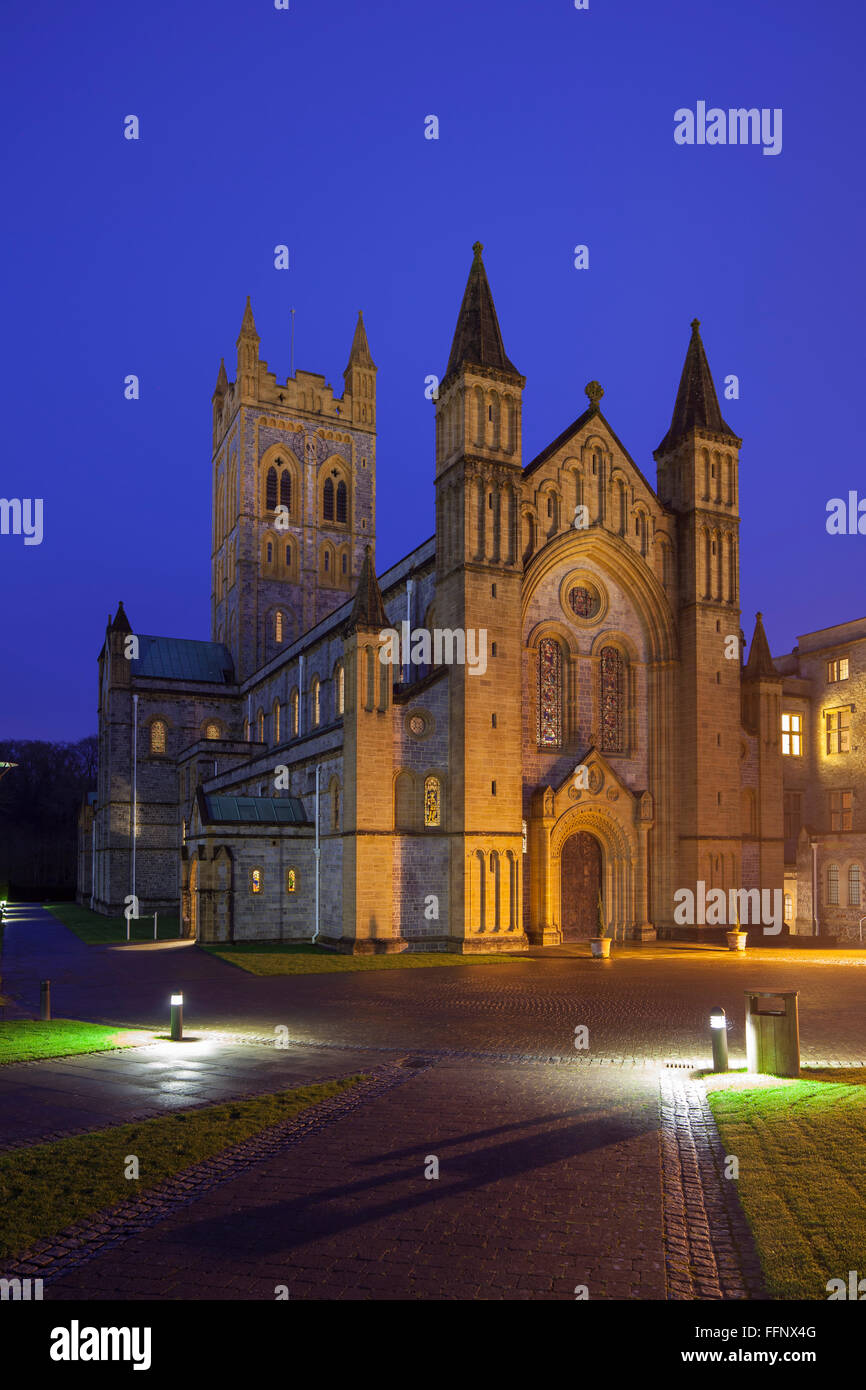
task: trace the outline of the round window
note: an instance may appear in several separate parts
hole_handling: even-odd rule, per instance
[[[600,606],[600,599],[597,591],[581,584],[570,589],[569,600],[572,609],[577,616],[583,619],[591,619],[598,613]]]
[[[421,715],[413,715],[408,722],[409,731],[416,736],[422,735],[425,731],[426,726],[425,721]]]

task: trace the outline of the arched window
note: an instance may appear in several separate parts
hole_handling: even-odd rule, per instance
[[[604,647],[601,652],[601,729],[602,751],[613,752],[625,751],[624,688],[624,664],[621,652],[615,647]]]
[[[277,474],[276,470],[273,466],[268,469],[266,480],[266,509],[272,511],[276,509],[277,503]]]
[[[280,504],[286,507],[291,512],[291,475],[287,469],[282,474],[280,480]]]
[[[291,868],[286,871],[286,889],[287,893],[292,893],[296,891],[297,887],[297,871],[293,868]]]
[[[438,827],[441,823],[441,787],[439,779],[434,776],[428,776],[424,783],[424,827]]]
[[[314,726],[318,726],[320,719],[320,681],[316,676],[312,683],[311,689],[312,711],[312,721]]]
[[[221,732],[219,724],[215,722],[210,722],[206,725],[205,732],[205,739],[210,740],[217,740],[221,738]]]
[[[323,496],[323,518],[326,520],[334,520],[334,487],[332,479],[328,478],[324,483]]]
[[[335,673],[336,714],[342,716],[345,711],[345,679],[344,668],[342,664],[338,664]]]
[[[859,865],[850,865],[848,873],[848,905],[854,907],[859,907],[861,903],[860,874],[860,869]]]
[[[281,713],[279,701],[275,700],[273,706],[272,718],[273,720],[273,742],[277,745],[280,741],[280,733]]]
[[[292,562],[292,547],[290,542],[285,545],[285,563],[287,568],[291,568]]]
[[[297,736],[299,729],[299,694],[296,689],[291,696],[291,728],[292,736]]]
[[[345,482],[341,480],[338,482],[336,490],[336,522],[345,524],[347,521],[347,490]]]
[[[262,868],[257,867],[250,870],[250,892],[256,895],[262,891],[263,883],[263,872]]]
[[[837,864],[832,864],[828,867],[827,876],[827,900],[829,905],[838,905],[839,901],[839,869]]]
[[[324,571],[329,574],[330,571],[330,552],[325,548],[324,555]]]
[[[279,609],[275,616],[275,641],[280,644],[283,640],[283,614]]]
[[[272,564],[273,560],[273,543],[269,541],[266,546],[266,559],[268,565]]]
[[[250,723],[248,719],[244,719],[244,741],[250,741],[250,735],[251,731],[250,727]]]
[[[257,720],[258,742],[264,742],[264,712],[260,709],[257,715]]]
[[[347,574],[348,560],[348,555],[344,552],[341,558],[341,563],[342,573],[344,576]]]
[[[150,752],[153,753],[161,754],[166,752],[166,747],[167,725],[163,720],[158,719],[153,721],[150,727]]]
[[[539,642],[538,657],[538,728],[537,735],[539,745],[547,747],[559,747],[562,741],[562,653],[558,642],[551,638],[544,638]]]
[[[415,789],[413,775],[408,771],[400,771],[397,775],[394,786],[394,823],[396,829],[413,829],[415,821],[414,811]]]

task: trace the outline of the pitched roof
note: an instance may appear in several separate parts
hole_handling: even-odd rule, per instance
[[[523,381],[521,375],[506,355],[490,287],[482,259],[483,246],[477,241],[473,247],[474,257],[460,309],[444,380],[466,365],[508,374]]]
[[[776,678],[781,679],[774,665],[762,620],[762,614],[758,612],[745,674],[746,679]]]
[[[200,808],[203,823],[255,823],[309,825],[302,799],[292,796],[274,798],[201,793]]]
[[[227,684],[233,683],[235,678],[232,657],[227,647],[220,643],[141,635],[139,639],[139,657],[131,662],[132,671],[136,676]]]
[[[655,457],[665,454],[685,435],[694,429],[728,437],[740,444],[740,440],[722,418],[714,383],[700,335],[700,320],[694,319],[691,325],[691,334],[669,430],[655,452]]]
[[[372,558],[372,547],[368,544],[365,548],[365,552],[351,613],[344,629],[345,636],[361,627],[377,630],[389,626]]]

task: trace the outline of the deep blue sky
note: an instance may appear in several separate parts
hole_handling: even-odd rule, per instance
[[[138,632],[209,638],[211,395],[221,354],[231,374],[245,295],[251,294],[264,357],[282,378],[289,372],[289,306],[296,307],[296,366],[323,373],[339,392],[357,311],[362,306],[379,377],[378,562],[380,570],[433,531],[433,417],[423,378],[443,371],[475,239],[481,239],[508,354],[525,376],[524,461],[528,461],[585,408],[584,383],[602,381],[606,416],[652,482],[652,451],[667,430],[692,318],[698,315],[717,386],[729,371],[740,375],[741,400],[722,404],[728,423],[741,435],[742,603],[747,633],[761,607],[774,652],[790,649],[799,633],[864,614],[864,537],[828,537],[826,500],[866,486],[862,445],[864,301],[863,6],[850,0],[593,0],[585,13],[568,0],[441,0],[435,7],[401,0],[292,0],[288,13],[263,0],[153,0],[145,6],[98,3],[6,7],[3,28],[4,442],[0,497],[44,497],[46,535],[40,547],[0,535],[0,737],[78,738],[96,729],[96,660],[108,611],[122,597]],[[709,105],[783,108],[783,153],[770,158],[757,147],[679,147],[673,142],[674,110],[704,99]],[[131,112],[141,119],[140,142],[124,141],[121,122]],[[141,401],[122,399],[126,373],[141,376]],[[290,245],[292,269],[273,269],[273,246]],[[573,270],[572,247],[590,245],[590,270]],[[424,116],[440,117],[439,142],[424,140]]]

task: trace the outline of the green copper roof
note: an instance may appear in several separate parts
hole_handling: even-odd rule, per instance
[[[208,822],[251,822],[308,825],[303,802],[298,797],[271,798],[213,794],[204,796]]]
[[[131,662],[133,672],[136,676],[226,684],[234,682],[233,659],[227,648],[220,643],[141,635],[139,639],[139,657]]]

